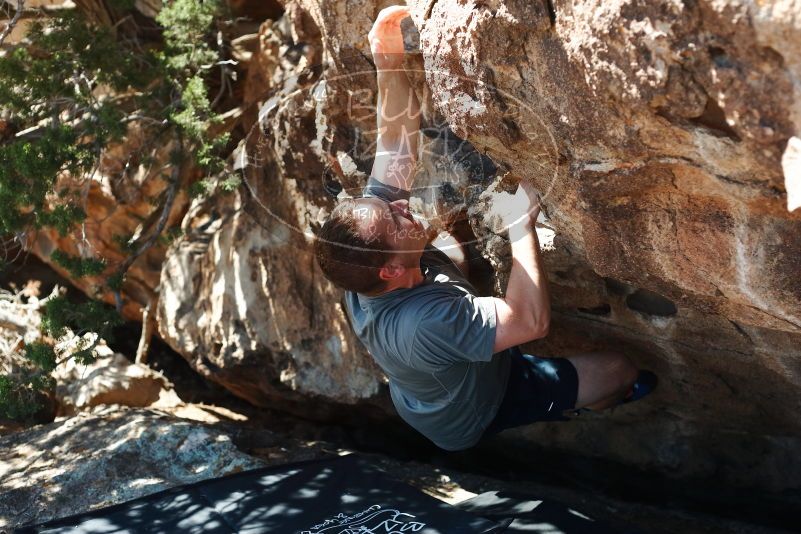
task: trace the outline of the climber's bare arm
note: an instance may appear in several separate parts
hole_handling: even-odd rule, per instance
[[[537,236],[534,225],[540,210],[538,195],[529,184],[524,182],[519,187],[515,196],[504,193],[496,195],[492,211],[500,217],[502,225],[508,229],[513,261],[505,296],[501,298],[495,298],[496,318],[496,335],[493,353],[548,335],[550,320],[550,302],[546,274],[541,261]]]
[[[384,9],[380,12],[368,36],[377,72],[378,97],[377,104],[377,123],[378,133],[376,153],[371,175],[378,180],[388,185],[406,190],[410,189],[413,181],[419,140],[420,114],[419,102],[410,84],[402,65],[404,54],[403,40],[399,23],[408,16],[408,8],[404,6],[393,6]]]

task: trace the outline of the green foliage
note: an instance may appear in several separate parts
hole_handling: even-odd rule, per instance
[[[159,242],[164,246],[168,246],[174,242],[177,239],[183,235],[183,230],[179,227],[173,227],[163,233],[159,238]]]
[[[219,182],[219,186],[222,191],[227,192],[232,192],[236,190],[240,186],[242,182],[242,177],[238,174],[228,174]]]
[[[30,407],[31,403],[24,402],[20,403],[15,391],[19,384],[10,376],[0,375],[0,416],[11,419],[21,419],[30,414],[24,412],[24,407]]]
[[[184,134],[191,139],[202,139],[208,126],[209,104],[204,83],[202,79],[196,76],[188,81],[184,89],[180,106],[171,116],[171,120],[180,128],[182,129]]]
[[[41,400],[45,393],[55,388],[55,380],[48,374],[56,367],[56,357],[53,347],[49,344],[41,342],[34,342],[25,346],[23,355],[28,361],[28,365],[18,369],[14,375],[0,375],[0,417],[21,420],[28,419],[41,408]]]
[[[234,190],[240,185],[238,176],[226,176],[222,151],[230,144],[228,134],[211,134],[212,127],[220,124],[207,81],[220,79],[220,17],[224,3],[220,0],[165,0],[156,21],[163,27],[163,45],[160,49],[127,36],[120,39],[113,29],[89,24],[76,9],[31,23],[25,42],[0,58],[0,104],[15,135],[0,140],[0,234],[18,234],[34,228],[52,228],[65,237],[87,218],[77,190],[54,190],[60,176],[79,178],[95,172],[104,148],[123,140],[131,123],[136,122],[154,147],[176,141],[183,150],[172,155],[171,165],[180,166],[191,160],[207,175],[189,186],[191,195]],[[61,297],[49,300],[44,309],[42,331],[54,341],[70,330],[79,336],[91,331],[98,335],[83,339],[69,356],[86,363],[94,359],[95,338],[111,341],[112,329],[123,321],[115,311],[97,302],[74,304]],[[45,341],[26,345],[24,355],[34,370],[15,380],[0,374],[0,413],[21,418],[34,412],[36,394],[53,386],[49,374],[57,363],[54,347]],[[74,277],[95,276],[112,271],[104,283],[109,290],[120,292],[126,274],[100,258],[79,258],[56,249],[50,257]],[[137,251],[129,236],[117,236],[113,239],[121,251],[133,256]],[[154,241],[166,245],[180,235],[180,229],[168,229]],[[133,0],[108,0],[117,11],[134,8]],[[138,156],[141,163],[150,166],[146,150]],[[146,228],[141,244],[156,233]]]
[[[50,257],[53,262],[67,270],[73,277],[78,278],[89,276],[96,276],[102,274],[106,267],[106,263],[103,259],[99,260],[94,258],[83,258],[70,255],[60,250],[56,250],[52,252]]]
[[[37,227],[49,226],[55,228],[62,237],[66,236],[69,231],[76,223],[83,222],[86,217],[84,210],[78,206],[74,205],[57,205],[48,211],[44,209],[35,213],[36,219],[35,223]]]
[[[113,329],[123,323],[122,317],[113,309],[97,301],[90,301],[83,303],[71,303],[64,295],[48,300],[45,306],[42,323],[42,330],[49,336],[56,339],[62,337],[67,334],[68,329],[79,336],[87,332],[93,332],[108,342],[113,342]]]
[[[136,248],[135,240],[133,238],[133,234],[116,234],[112,236],[112,240],[117,246],[119,250],[129,253],[133,253]]]
[[[83,211],[74,206],[57,205],[53,208],[48,207],[47,196],[51,191],[58,173],[66,171],[77,173],[90,167],[86,151],[77,144],[77,134],[64,125],[44,129],[40,138],[32,141],[22,140],[0,145],[0,233],[12,233],[31,227],[54,226],[61,232],[84,219]]]
[[[72,105],[87,106],[97,103],[92,92],[92,84],[100,83],[107,84],[113,91],[124,91],[130,86],[141,85],[149,75],[143,64],[133,65],[140,62],[141,56],[126,54],[109,29],[89,26],[76,14],[66,13],[52,19],[33,22],[27,35],[32,46],[17,48],[0,62],[0,77],[3,81],[0,91],[0,99],[13,110],[18,117],[27,122],[51,118],[53,108],[63,110]],[[29,103],[36,104],[31,107],[24,107]]]
[[[122,285],[124,281],[125,274],[121,272],[118,272],[113,274],[106,279],[106,284],[110,290],[117,292],[122,291]]]
[[[0,374],[0,416],[15,419],[27,419],[41,408],[41,399],[45,393],[54,389],[55,381],[50,374],[60,362],[73,357],[78,363],[89,364],[95,360],[97,343],[101,339],[113,341],[113,329],[124,321],[115,310],[95,301],[77,304],[69,302],[64,296],[48,300],[45,306],[42,325],[43,333],[50,338],[26,344],[22,352],[26,365],[17,368],[13,374],[6,375]],[[51,340],[58,340],[71,333],[77,337],[70,339],[72,346],[70,353],[58,355]]]
[[[25,372],[21,377],[14,378],[4,375],[0,375],[0,417],[17,420],[27,420],[41,408],[40,400],[44,392],[54,389],[56,383],[52,377],[38,373]]]
[[[163,61],[172,72],[183,74],[184,80],[193,77],[194,72],[205,66],[210,65],[216,61],[218,55],[208,43],[208,30],[221,6],[219,0],[208,0],[200,2],[196,0],[173,0],[165,3],[156,20],[164,29],[164,35],[166,46],[163,55]]]
[[[200,197],[205,195],[212,190],[212,181],[208,179],[204,178],[192,183],[189,188],[188,192],[190,197],[193,198]]]
[[[63,296],[59,296],[46,301],[42,323],[42,332],[51,340],[58,340],[72,333],[76,337],[71,340],[73,347],[70,353],[58,355],[51,341],[36,341],[25,345],[22,353],[28,365],[18,370],[12,375],[0,375],[0,416],[15,419],[27,419],[41,408],[40,400],[45,392],[52,390],[56,384],[50,374],[62,360],[68,357],[73,358],[79,363],[88,364],[96,360],[96,345],[101,338],[113,343],[113,329],[123,323],[122,317],[113,309],[97,301],[90,301],[83,303],[73,303]]]
[[[53,346],[47,343],[38,341],[26,345],[24,349],[24,356],[29,360],[40,367],[44,372],[49,373],[56,367],[56,355]]]
[[[0,60],[0,102],[11,117],[11,123],[28,134],[0,143],[0,233],[15,233],[32,228],[53,227],[63,236],[85,219],[85,214],[72,197],[61,198],[52,192],[56,179],[65,172],[78,177],[89,172],[97,165],[102,148],[124,138],[131,120],[148,118],[155,137],[165,139],[183,136],[185,153],[197,155],[196,163],[210,174],[220,173],[225,165],[220,153],[229,141],[226,135],[211,136],[208,128],[220,120],[211,107],[206,80],[220,58],[213,27],[222,5],[221,0],[174,0],[165,3],[157,19],[164,29],[164,50],[150,51],[134,41],[117,39],[111,29],[89,25],[78,13],[66,13],[31,25],[28,35],[29,46],[19,46]],[[128,9],[134,6],[130,0],[114,0],[115,8]],[[102,97],[96,94],[100,86],[110,95]]]

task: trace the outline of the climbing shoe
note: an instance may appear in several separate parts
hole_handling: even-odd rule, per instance
[[[639,400],[651,393],[657,386],[658,382],[657,376],[653,372],[646,370],[640,370],[636,381],[632,388],[631,392],[621,401],[621,405]]]

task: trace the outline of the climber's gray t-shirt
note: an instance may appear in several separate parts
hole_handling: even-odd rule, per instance
[[[395,290],[374,298],[346,291],[345,302],[355,332],[388,377],[391,397],[400,417],[443,449],[454,450],[468,448],[476,443],[497,412],[504,395],[509,375],[510,361],[507,351],[493,355],[496,325],[495,305],[491,297],[478,297],[475,290],[446,255],[433,247],[427,245],[420,262],[425,279],[423,283],[412,288]],[[376,196],[387,202],[408,197],[410,193],[389,187],[371,178],[364,192],[364,196]]]

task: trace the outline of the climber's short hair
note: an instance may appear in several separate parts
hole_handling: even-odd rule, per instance
[[[379,276],[379,271],[389,260],[389,248],[381,236],[372,236],[366,239],[361,235],[357,218],[354,213],[356,205],[353,199],[344,199],[335,208],[316,236],[314,244],[314,253],[320,267],[326,277],[337,286],[343,289],[360,293],[372,293],[382,290],[386,284]]]

